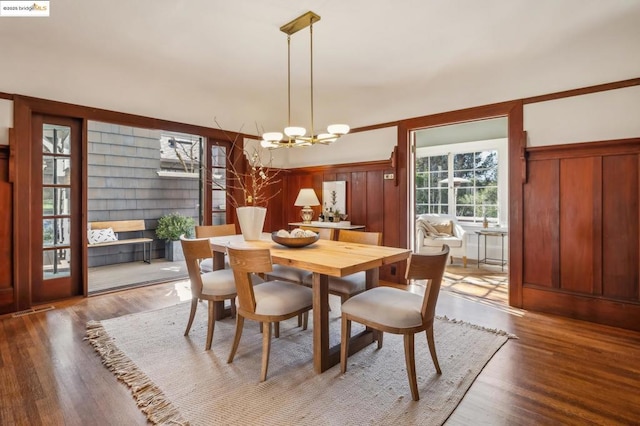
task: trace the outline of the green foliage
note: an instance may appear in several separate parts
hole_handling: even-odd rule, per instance
[[[173,213],[163,216],[157,221],[156,234],[160,239],[174,241],[179,240],[181,235],[183,234],[188,237],[192,237],[194,232],[195,221],[190,217],[185,216],[179,213]]]

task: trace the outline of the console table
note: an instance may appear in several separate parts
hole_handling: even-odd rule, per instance
[[[311,223],[296,222],[288,223],[289,227],[295,227],[306,226],[320,228],[326,228],[335,229],[334,235],[334,239],[338,239],[339,230],[364,230],[366,225],[352,225],[350,221],[333,222],[329,222],[311,221]]]
[[[300,226],[309,226],[321,228],[346,229],[349,230],[365,229],[365,225],[352,225],[351,222],[346,221],[336,222],[329,222],[311,221],[311,223],[297,222],[288,223],[289,226],[299,227]]]
[[[478,268],[480,268],[480,263],[482,262],[486,264],[490,262],[494,262],[498,263],[501,267],[502,271],[504,271],[504,266],[506,263],[504,256],[504,240],[507,235],[508,237],[508,231],[504,230],[497,230],[483,229],[485,230],[476,231],[478,238]],[[487,237],[501,237],[501,259],[487,257]],[[484,258],[480,259],[480,255],[481,237],[484,237]]]

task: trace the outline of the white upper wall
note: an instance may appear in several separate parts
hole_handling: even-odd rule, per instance
[[[527,146],[540,146],[573,143],[620,139],[640,137],[640,86],[619,89],[525,105],[524,112],[524,128],[527,132],[528,139]]]
[[[51,3],[51,15],[46,18],[2,18],[0,25],[0,92],[18,94],[215,128],[214,117],[227,129],[258,134],[254,124],[267,131],[281,129],[287,124],[287,43],[279,27],[308,9],[323,17],[314,27],[314,122],[317,131],[334,122],[346,123],[355,128],[633,78],[640,77],[640,1],[636,0],[430,0],[393,2],[382,0],[299,0],[187,1],[127,0],[93,1],[57,0]],[[305,30],[292,36],[291,123],[310,128],[308,40]]]
[[[8,129],[13,127],[13,102],[5,99],[0,99],[0,145],[8,145]]]

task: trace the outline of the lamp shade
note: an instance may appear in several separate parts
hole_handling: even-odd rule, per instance
[[[311,188],[302,188],[299,193],[295,201],[294,206],[314,206],[321,205],[316,195],[314,190]]]

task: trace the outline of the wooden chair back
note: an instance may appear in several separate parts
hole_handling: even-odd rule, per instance
[[[256,305],[251,276],[252,273],[267,273],[272,271],[272,262],[269,249],[244,249],[228,247],[227,250],[230,267],[232,268],[236,284],[237,295],[240,309],[248,312],[255,313],[255,307]]]
[[[338,237],[338,241],[355,243],[373,245],[380,246],[382,243],[382,233],[378,232],[352,231],[354,230],[340,230]]]
[[[222,236],[231,235],[235,235],[236,231],[235,224],[225,224],[223,225],[205,225],[195,226],[195,234],[196,238],[208,238]]]
[[[184,237],[184,235],[180,238],[190,281],[192,295],[196,297],[201,294],[203,285],[201,279],[200,260],[213,257],[213,252],[209,241],[207,238],[201,239],[189,239]]]
[[[409,258],[405,278],[408,280],[428,280],[423,301],[421,312],[424,324],[434,321],[435,309],[446,265],[449,249],[448,245],[443,245],[442,251],[434,254],[418,254],[412,253]]]
[[[334,229],[330,228],[321,228],[310,226],[300,226],[300,228],[306,230],[310,230],[318,234],[320,239],[329,240],[333,240],[334,238]]]

